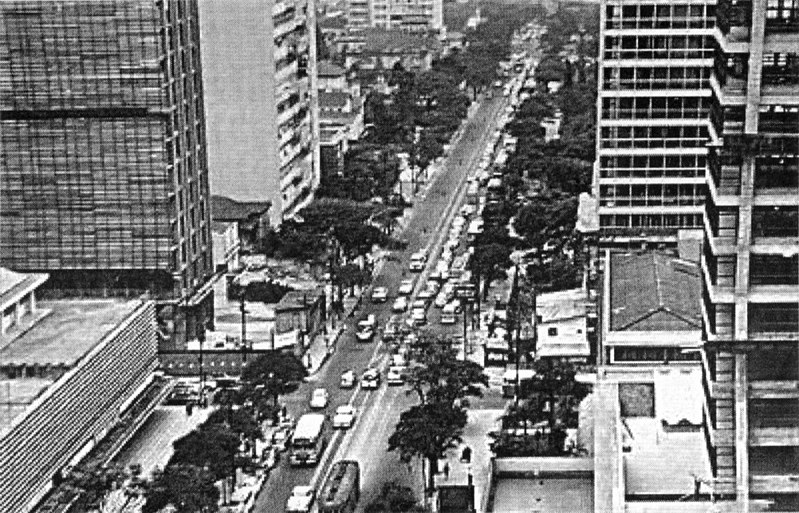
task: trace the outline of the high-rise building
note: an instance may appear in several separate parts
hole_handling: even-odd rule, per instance
[[[355,31],[370,28],[394,29],[412,32],[421,32],[440,31],[443,27],[443,0],[348,0],[346,9],[348,28]]]
[[[717,493],[736,499],[742,512],[754,501],[766,501],[774,512],[799,510],[799,2],[795,0],[719,0],[716,10],[715,55],[711,107],[711,142],[707,174],[708,194],[704,213],[703,298],[706,345],[705,366],[707,443],[710,451]]]
[[[0,1],[0,264],[15,270],[51,274],[46,287],[59,294],[108,295],[149,293],[161,306],[159,313],[167,332],[184,331],[186,340],[204,329],[208,303],[206,283],[212,272],[208,177],[205,152],[205,126],[196,0],[28,0]]]
[[[232,2],[200,0],[200,26],[208,131],[208,159],[214,194],[240,202],[270,202],[270,223],[275,226],[294,214],[311,200],[320,180],[319,161],[316,73],[315,9],[313,0],[286,0],[267,2],[260,0],[239,0]]]
[[[599,202],[600,244],[623,246],[646,241],[671,245],[676,243],[679,228],[701,228],[708,135],[707,120],[710,103],[709,77],[712,69],[712,40],[715,0],[682,0],[667,3],[642,0],[602,0],[598,95],[597,160],[595,167],[594,193]]]

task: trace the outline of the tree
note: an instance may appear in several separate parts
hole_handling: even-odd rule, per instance
[[[216,424],[204,424],[173,443],[174,451],[167,466],[178,465],[188,465],[208,469],[215,480],[231,475],[235,467],[235,460],[240,443],[239,436],[226,427]]]
[[[416,365],[411,369],[407,381],[410,390],[416,393],[422,404],[433,404],[452,405],[456,401],[469,396],[478,397],[482,396],[482,387],[488,387],[488,379],[482,367],[474,362],[457,360],[458,351],[452,347],[452,341],[444,337],[434,337],[422,335],[422,342],[419,349],[414,358]]]
[[[101,509],[108,493],[123,483],[127,476],[124,469],[115,465],[90,464],[77,466],[70,472],[64,484],[66,488],[75,494],[76,498],[75,506],[80,510],[92,510]]]
[[[408,487],[402,486],[395,482],[388,482],[383,484],[380,495],[372,502],[367,505],[365,509],[365,513],[427,513],[429,510],[417,504],[417,502],[412,490]]]
[[[207,425],[216,425],[223,426],[227,429],[239,437],[252,442],[263,438],[263,434],[259,424],[257,423],[251,410],[241,407],[234,409],[231,404],[215,410],[210,414],[205,423]]]
[[[467,421],[466,411],[451,404],[423,404],[412,407],[401,414],[400,419],[388,441],[390,451],[398,451],[403,462],[409,462],[416,456],[429,463],[430,469],[427,477],[426,488],[431,489],[433,482],[432,476],[437,472],[438,460],[443,457],[448,449],[457,447],[462,440],[462,433]]]
[[[487,298],[489,287],[493,280],[502,276],[505,274],[505,270],[511,266],[510,256],[511,248],[498,243],[491,243],[483,245],[475,246],[475,250],[473,256],[469,262],[470,269],[484,280],[486,285],[484,292],[484,299]]]
[[[214,479],[211,473],[199,467],[191,465],[169,465],[162,471],[156,473],[152,481],[145,487],[146,501],[142,509],[142,513],[155,513],[160,511],[168,505],[172,505],[178,513],[216,512],[219,499],[219,491],[214,483]]]
[[[299,359],[295,355],[276,351],[270,351],[259,356],[247,364],[242,372],[242,395],[251,402],[259,416],[263,416],[268,412],[272,411],[269,405],[271,400],[273,408],[277,408],[279,396],[296,391],[303,379],[307,377],[308,371]]]
[[[531,399],[538,401],[539,411],[547,413],[548,421],[550,428],[561,427],[576,427],[576,408],[589,391],[586,385],[576,380],[576,370],[573,364],[558,359],[542,358],[533,363],[534,373],[531,388]]]

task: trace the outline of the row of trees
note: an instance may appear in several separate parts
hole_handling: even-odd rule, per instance
[[[425,490],[431,489],[434,475],[438,472],[438,461],[446,455],[447,450],[457,447],[462,440],[463,431],[467,421],[468,397],[481,397],[483,387],[487,387],[488,379],[481,366],[471,361],[464,361],[457,358],[458,354],[450,338],[422,333],[415,346],[412,365],[406,383],[408,393],[415,395],[419,402],[401,414],[400,419],[388,442],[390,451],[397,451],[402,461],[409,463],[417,458],[430,469],[425,482]]]

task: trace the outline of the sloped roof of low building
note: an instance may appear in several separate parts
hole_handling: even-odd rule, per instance
[[[338,77],[346,75],[346,70],[330,61],[323,60],[318,63],[317,68],[317,72],[319,77]]]
[[[271,205],[270,201],[252,202],[240,202],[224,196],[216,195],[211,195],[211,216],[214,221],[244,221],[249,219],[254,216],[258,216],[267,213]]]
[[[318,98],[319,108],[344,108],[351,100],[351,96],[348,92],[340,91],[320,91]]]
[[[698,265],[677,258],[667,254],[656,252],[647,252],[635,254],[612,254],[610,265],[610,329],[614,331],[681,331],[701,329],[702,317],[700,307],[701,274]]]

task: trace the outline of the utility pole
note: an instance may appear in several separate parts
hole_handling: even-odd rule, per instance
[[[246,288],[240,288],[241,293],[240,298],[241,327],[241,349],[243,358],[243,362],[247,362],[247,350],[246,327],[246,313],[245,294]]]
[[[464,297],[464,303],[462,307],[463,321],[463,360],[466,361],[467,357],[466,358],[467,348],[467,307],[471,305],[467,302]]]
[[[514,278],[511,291],[511,299],[513,302],[513,313],[512,315],[513,323],[509,328],[511,327],[515,333],[511,333],[511,339],[515,334],[515,381],[514,406],[518,407],[520,392],[520,357],[521,353],[520,348],[520,329],[521,323],[519,317],[519,292],[518,287],[519,267],[517,262],[514,268]]]

